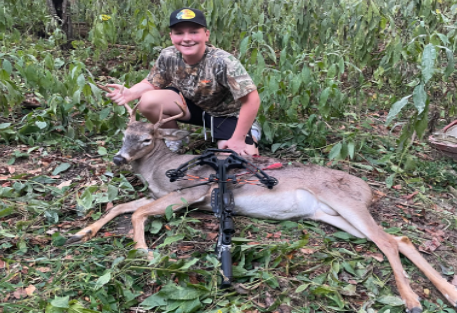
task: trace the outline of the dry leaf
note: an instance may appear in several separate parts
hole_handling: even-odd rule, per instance
[[[419,193],[420,192],[416,191],[411,194],[406,196],[406,199],[409,200],[411,199]]]
[[[111,210],[110,209],[114,206],[112,202],[108,202],[106,206],[105,211]]]
[[[46,234],[51,235],[52,235],[59,230],[56,228],[52,228],[51,230],[50,228],[47,232],[46,230]]]
[[[400,185],[394,185],[396,186],[392,186],[392,188],[398,190],[402,189],[402,186]]]
[[[70,186],[72,182],[72,180],[67,180],[69,181],[65,181],[60,184],[57,186],[56,187],[60,189],[64,188],[62,187]]]
[[[0,181],[4,181],[9,179],[10,177],[10,175],[6,176],[0,176]]]
[[[218,235],[218,233],[214,232],[207,232],[206,234],[206,238],[209,240],[214,240]]]
[[[301,248],[300,251],[304,254],[309,255],[315,253],[316,250],[307,248]]]
[[[35,286],[31,285],[29,285],[29,286],[25,288],[26,293],[29,297],[30,296],[35,292],[36,288]]]
[[[36,268],[36,270],[41,272],[44,273],[51,272],[51,269],[47,267],[40,267]]]
[[[27,293],[24,288],[20,288],[16,289],[13,293],[13,296],[17,299],[19,299],[27,297]]]
[[[10,174],[14,174],[16,171],[15,167],[13,166],[9,166],[7,167]]]
[[[365,253],[366,258],[367,257],[371,257],[380,262],[383,262],[384,260],[384,255],[380,253],[376,253],[369,252]]]

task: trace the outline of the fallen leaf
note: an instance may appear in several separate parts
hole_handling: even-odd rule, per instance
[[[17,299],[19,299],[27,297],[27,293],[24,288],[20,288],[16,289],[13,293],[13,296]]]
[[[0,260],[0,269],[2,269],[6,268],[6,262],[2,260]]]
[[[111,210],[110,209],[114,206],[112,202],[108,202],[106,206],[105,211]]]
[[[59,230],[56,228],[52,228],[51,230],[50,228],[47,232],[46,230],[46,234],[51,235],[52,235]]]
[[[419,251],[423,252],[428,253],[435,251],[441,244],[436,238],[431,239],[433,240],[429,240],[425,242],[420,246],[419,247]]]
[[[402,189],[402,186],[400,185],[394,185],[396,186],[392,186],[392,188],[398,190]]]
[[[51,268],[45,267],[40,267],[36,268],[36,270],[41,272],[44,273],[51,272]]]
[[[307,248],[301,248],[300,251],[304,254],[309,255],[315,253],[316,250]]]
[[[72,182],[72,180],[67,180],[69,181],[65,181],[60,184],[57,186],[55,186],[59,189],[62,189],[64,187],[70,186]]]
[[[0,181],[4,181],[9,179],[10,177],[10,175],[6,176],[0,176]]]
[[[275,232],[273,235],[274,238],[280,238],[281,236],[281,231],[277,231],[279,232]]]
[[[357,285],[357,281],[353,280],[348,280],[348,283],[353,285]]]
[[[371,257],[380,262],[383,262],[384,260],[384,255],[380,253],[367,252],[366,254],[365,252],[365,256],[367,257]]]
[[[429,298],[428,297],[430,296],[430,290],[429,289],[425,289],[423,290],[425,297]]]
[[[66,260],[70,260],[73,259],[73,256],[71,255],[67,255],[62,259]]]
[[[31,285],[29,285],[29,286],[25,288],[26,293],[29,297],[30,296],[35,292],[36,288],[35,286]]]
[[[207,232],[206,234],[206,238],[209,240],[214,240],[218,235],[218,233],[214,232]]]
[[[13,166],[9,166],[7,167],[10,174],[14,174],[16,171],[15,167]]]
[[[416,191],[411,194],[406,196],[405,198],[408,200],[410,200],[411,199],[419,193],[420,192]]]

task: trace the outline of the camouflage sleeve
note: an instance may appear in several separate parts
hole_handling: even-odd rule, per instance
[[[171,81],[169,76],[168,73],[166,65],[166,59],[165,54],[161,53],[155,63],[147,77],[148,82],[152,84],[153,86],[157,88],[162,89],[166,87],[170,84]]]
[[[239,60],[234,57],[232,54],[224,58],[226,70],[222,73],[220,82],[222,85],[230,90],[232,94],[234,99],[237,100],[245,96],[251,92],[257,89],[257,88],[252,79],[244,67]]]

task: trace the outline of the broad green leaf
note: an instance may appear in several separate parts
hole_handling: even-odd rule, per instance
[[[71,164],[67,163],[62,163],[60,164],[56,167],[52,173],[53,176],[58,175],[58,174],[67,170],[71,167]]]
[[[110,281],[111,277],[111,273],[109,270],[107,273],[100,277],[98,279],[95,284],[94,289],[97,290],[99,289]]]
[[[12,69],[12,65],[10,61],[6,59],[4,59],[2,64],[2,68],[9,74],[7,75],[11,75]]]
[[[7,216],[13,213],[13,208],[11,207],[10,207],[0,210],[0,218]]]
[[[155,294],[154,294],[147,298],[142,302],[141,301],[140,306],[143,308],[141,309],[149,310],[156,307],[161,306],[163,306],[167,304],[166,299],[168,298],[167,296],[160,293],[160,292]]]
[[[240,59],[246,54],[248,47],[250,43],[250,36],[246,36],[242,41],[240,45],[240,53],[239,57]]]
[[[85,86],[85,78],[83,74],[80,74],[77,79],[77,85],[82,88],[83,87]]]
[[[165,216],[168,221],[170,220],[173,214],[173,208],[172,210],[173,205],[169,205],[169,207],[168,205],[165,211]]]
[[[421,114],[423,111],[425,107],[427,98],[427,95],[424,89],[424,85],[422,84],[416,86],[413,92],[413,101],[414,105],[418,111],[418,114]]]
[[[391,188],[393,186],[395,174],[391,174],[391,175],[387,177],[385,181],[387,188]]]
[[[353,236],[346,232],[340,231],[333,233],[331,236],[347,241],[348,241],[353,238],[354,238]]]
[[[57,57],[54,61],[54,67],[56,70],[63,66],[65,63],[62,59],[58,58]]]
[[[409,95],[394,103],[392,106],[386,119],[386,125],[390,124],[393,119],[399,114],[402,109],[408,102],[408,99],[413,95]]]
[[[149,228],[150,233],[155,234],[159,233],[163,225],[163,223],[159,220],[155,219],[157,220],[153,220],[150,226],[150,230]]]
[[[353,141],[349,141],[347,144],[348,156],[349,154],[350,159],[353,159],[354,158],[355,148],[355,143]]]
[[[61,236],[59,232],[54,232],[56,233],[53,233],[51,237],[52,237],[52,242],[53,246],[59,247],[57,246],[63,246],[65,244],[66,240],[66,238],[62,236]]]
[[[398,296],[390,295],[384,295],[386,296],[382,296],[376,299],[377,302],[388,305],[395,306],[400,306],[404,305],[404,301],[400,298]]]
[[[101,146],[99,146],[97,151],[99,155],[103,155],[101,156],[107,155],[107,149],[105,147]]]
[[[311,283],[307,283],[300,285],[295,291],[295,293],[300,293],[305,290],[309,287]]]
[[[340,142],[333,146],[329,154],[329,160],[338,159],[340,158],[340,155],[342,147],[342,143]]]
[[[168,237],[163,241],[165,242],[157,247],[160,248],[175,242],[180,241],[185,238],[183,234],[179,234],[177,235]]]
[[[112,185],[108,185],[108,201],[110,202],[114,200],[115,200],[118,195],[118,189],[117,187]]]
[[[436,57],[436,50],[434,45],[430,43],[429,44],[425,46],[422,57],[422,64],[421,62],[422,70],[422,76],[425,84],[432,78],[434,70],[434,66]]]
[[[46,122],[42,122],[36,121],[35,124],[41,129],[43,129],[47,127],[47,123]]]
[[[3,129],[5,129],[11,126],[11,123],[0,123],[0,130]]]
[[[56,297],[50,302],[52,306],[59,308],[69,308],[69,296],[64,296],[66,297]]]

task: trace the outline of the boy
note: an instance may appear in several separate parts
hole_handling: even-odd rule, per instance
[[[183,8],[174,11],[170,17],[170,35],[173,46],[163,49],[155,64],[146,79],[130,88],[124,88],[122,92],[122,86],[114,84],[108,86],[116,89],[106,95],[120,106],[140,97],[141,102],[138,109],[150,122],[155,123],[159,120],[160,106],[163,105],[163,112],[164,118],[181,113],[175,102],[182,103],[179,91],[183,94],[186,101],[187,111],[184,116],[179,122],[199,125],[210,128],[212,139],[217,141],[219,149],[225,148],[233,150],[241,155],[253,155],[258,154],[257,144],[251,134],[251,129],[260,105],[260,99],[255,85],[240,62],[232,55],[207,43],[210,35],[204,15],[201,11],[190,8]],[[177,121],[172,121],[162,126],[166,128],[177,128]]]

